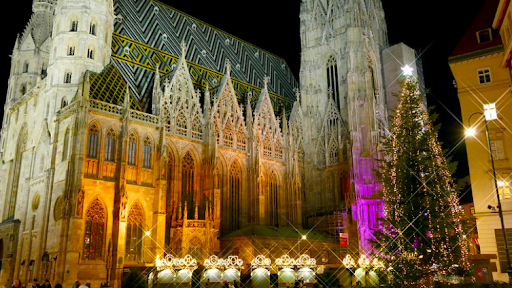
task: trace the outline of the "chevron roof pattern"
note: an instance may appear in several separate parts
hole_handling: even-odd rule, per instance
[[[219,85],[227,60],[232,64],[231,73],[238,99],[244,100],[249,91],[253,91],[253,95],[259,95],[265,76],[270,76],[268,87],[275,111],[282,103],[289,111],[295,99],[295,89],[299,85],[284,60],[226,33],[157,1],[151,0],[114,0],[115,13],[118,17],[115,25],[112,46],[112,61],[132,89],[132,96],[138,100],[140,105],[144,110],[150,100],[153,87],[154,72],[158,66],[160,72],[164,74],[171,72],[181,53],[181,42],[185,43],[187,47],[186,57],[189,61],[190,72],[195,85],[203,88],[207,83],[211,88]]]

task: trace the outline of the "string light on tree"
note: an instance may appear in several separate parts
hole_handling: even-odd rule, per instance
[[[376,246],[380,258],[386,260],[394,279],[398,283],[425,287],[433,285],[435,280],[443,281],[452,275],[462,275],[471,268],[468,259],[468,243],[463,236],[467,234],[463,215],[451,176],[454,167],[444,158],[441,146],[438,141],[436,132],[423,101],[423,95],[419,92],[418,83],[412,79],[412,68],[408,64],[402,68],[405,78],[402,83],[402,90],[398,96],[399,102],[390,130],[390,134],[383,143],[383,161],[380,167],[380,176],[385,204],[385,216],[382,223],[382,229],[376,233]]]

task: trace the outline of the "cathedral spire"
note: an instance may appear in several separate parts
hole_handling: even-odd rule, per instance
[[[252,116],[252,110],[251,105],[252,91],[249,91],[247,94],[246,114],[246,116],[247,130],[250,136],[251,134],[252,136],[252,125],[253,121]]]
[[[127,85],[125,94],[124,99],[124,108],[128,111],[130,107],[130,94],[129,85]]]
[[[226,59],[226,65],[225,63],[226,70],[226,74],[230,76],[231,70],[231,64],[229,60],[230,59]]]
[[[184,43],[184,39],[181,43],[180,47],[181,49],[181,56],[184,58],[186,54],[187,50],[187,46],[185,42]]]

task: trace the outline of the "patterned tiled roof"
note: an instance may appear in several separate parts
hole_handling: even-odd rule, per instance
[[[127,84],[118,69],[111,63],[104,68],[104,70],[100,73],[90,72],[89,76],[90,82],[90,90],[89,97],[92,99],[98,100],[122,106],[124,102],[124,98],[126,94]],[[130,96],[130,108],[136,110],[141,110],[134,98]],[[130,91],[130,95],[132,95],[134,91]]]
[[[270,76],[268,87],[275,110],[282,104],[290,110],[295,99],[294,90],[298,85],[289,68],[283,59],[256,47],[157,1],[151,0],[114,0],[114,9],[119,21],[115,24],[112,47],[112,61],[132,89],[132,96],[138,100],[140,106],[147,109],[150,100],[153,87],[154,73],[158,65],[160,73],[166,74],[172,71],[181,53],[181,42],[185,43],[187,47],[186,59],[189,60],[190,73],[196,86],[204,88],[207,83],[211,88],[219,85],[228,59],[232,66],[231,73],[238,99],[245,99],[248,91],[253,91],[253,95],[259,95],[265,76]]]

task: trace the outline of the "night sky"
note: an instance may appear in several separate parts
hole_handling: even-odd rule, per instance
[[[425,1],[382,0],[387,19],[389,40],[391,45],[402,42],[422,53],[425,83],[430,92],[427,96],[428,106],[435,106],[435,112],[439,114],[436,124],[441,124],[439,135],[440,141],[444,142],[443,146],[459,165],[455,178],[461,178],[469,174],[467,166],[465,145],[459,143],[463,137],[463,129],[460,123],[460,108],[453,82],[453,78],[448,65],[448,57],[486,0],[435,0]],[[264,0],[243,2],[236,0],[204,1],[181,1],[163,0],[163,2],[200,20],[285,59],[298,80],[300,64],[299,14],[300,0]],[[3,81],[0,81],[0,102],[5,103],[5,98],[10,67],[10,57],[17,34],[22,33],[31,15],[31,0],[8,1],[11,7],[1,20],[3,29],[2,43],[0,57],[2,65],[0,71]],[[286,7],[283,3],[290,3]]]

